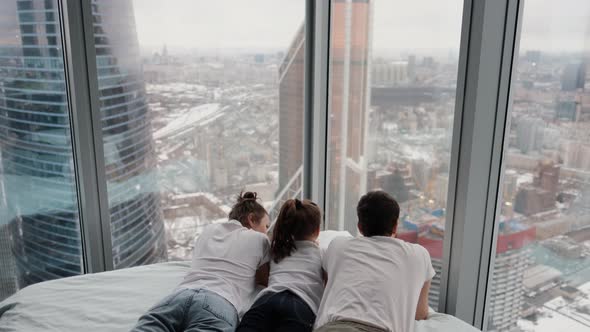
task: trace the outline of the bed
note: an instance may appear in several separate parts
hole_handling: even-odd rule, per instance
[[[24,331],[29,332],[44,331],[75,331],[94,332],[103,331],[118,332],[128,331],[133,327],[139,316],[178,285],[189,268],[189,262],[169,262],[108,272],[85,275],[44,282],[27,287],[0,303],[0,332]],[[432,311],[428,320],[416,322],[416,332],[448,331],[457,332],[473,332],[478,330],[454,317]],[[328,233],[322,242],[328,237],[333,237]]]

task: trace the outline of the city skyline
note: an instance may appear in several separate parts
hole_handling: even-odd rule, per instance
[[[256,14],[237,1],[203,2],[174,0],[160,10],[152,0],[92,0],[104,155],[105,165],[115,267],[190,258],[194,240],[206,225],[224,221],[238,191],[257,191],[272,217],[283,199],[301,194],[304,120],[304,2],[260,0]],[[452,154],[451,139],[460,128],[454,128],[462,2],[426,1],[408,3],[397,1],[333,1],[332,6],[326,193],[326,228],[357,233],[354,207],[365,190],[382,189],[393,195],[401,205],[399,238],[425,246],[438,273],[431,284],[430,305],[437,307],[444,263],[443,245],[447,221],[446,208],[455,198],[447,197]],[[542,34],[555,52],[524,48],[517,56],[503,163],[495,265],[490,270],[489,330],[494,331],[536,331],[528,325],[555,317],[584,317],[584,295],[590,284],[590,137],[590,71],[585,67],[588,51],[585,4],[574,11],[575,0],[556,7],[546,0],[526,2],[521,45],[537,45]],[[80,269],[79,238],[77,211],[70,209],[77,201],[63,64],[57,41],[43,29],[18,32],[18,40],[34,49],[46,41],[55,48],[39,61],[38,53],[14,54],[13,29],[0,30],[1,55],[0,60],[0,261],[10,269],[0,276],[0,296],[15,291],[15,279],[31,257],[42,257],[36,246],[58,243],[67,256],[43,255],[54,269],[68,257]],[[193,42],[205,47],[212,42],[191,37],[190,31],[209,31],[215,43],[231,50],[206,52],[189,48]],[[56,24],[40,25],[25,7],[10,21],[18,26],[39,25],[57,31]],[[18,140],[51,148],[32,156]],[[157,45],[151,46],[140,35],[159,28]],[[174,21],[162,17],[159,24],[145,14],[178,15]],[[10,227],[1,227],[7,211],[11,213]],[[246,19],[264,18],[271,12],[277,15],[248,24]],[[560,37],[564,29],[576,29],[566,39]],[[200,20],[203,15],[233,20]],[[185,52],[174,45],[184,37]],[[31,186],[18,186],[14,174]],[[445,46],[443,53],[423,46]],[[65,206],[69,214],[50,213]],[[242,28],[233,35],[225,25]],[[266,48],[279,39],[280,48]],[[404,38],[399,25],[409,32]],[[380,55],[375,49],[391,50]],[[32,268],[28,276],[40,273]],[[203,30],[195,22],[210,27]],[[58,182],[58,188],[45,184]],[[140,52],[146,46],[153,51]]]
[[[214,50],[285,50],[289,44],[285,36],[293,37],[302,20],[295,15],[288,17],[271,15],[277,11],[304,12],[305,0],[257,0],[256,5],[236,0],[205,1],[177,0],[166,2],[155,0],[134,0],[140,45],[150,50],[160,49],[164,44],[174,51],[195,49]],[[463,1],[455,0],[446,1],[430,0],[415,1],[373,1],[372,20],[373,28],[374,54],[392,54],[409,51],[415,54],[437,55],[433,51],[443,56],[450,50],[458,49],[459,39],[455,32],[461,29],[461,19],[449,21],[443,17],[460,18],[463,8]],[[575,51],[590,32],[590,26],[586,18],[590,13],[590,3],[584,0],[564,0],[557,5],[551,0],[536,0],[531,4],[525,4],[523,33],[528,37],[520,43],[520,50],[539,50],[550,53],[557,53]],[[226,28],[217,24],[219,16],[242,27],[237,31],[230,27]],[[250,22],[247,18],[264,16],[265,20]],[[163,21],[162,25],[148,24],[155,20]],[[391,45],[405,45],[402,49]]]

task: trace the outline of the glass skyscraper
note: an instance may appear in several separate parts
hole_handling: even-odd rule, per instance
[[[165,260],[167,256],[165,237],[165,233],[156,174],[156,158],[149,109],[147,102],[133,8],[131,0],[96,0],[92,3],[101,117],[110,212],[114,267],[119,268],[147,264]]]
[[[0,160],[0,296],[4,297],[18,289],[33,283],[83,273],[81,242],[68,104],[64,73],[63,49],[57,1],[15,1],[0,1]],[[93,2],[93,12],[103,133],[105,152],[106,178],[108,183],[114,262],[116,268],[156,262],[166,259],[165,235],[154,177],[146,173],[154,167],[155,159],[151,128],[142,77],[131,1]]]
[[[1,266],[2,294],[6,296],[20,288],[41,281],[83,273],[81,252],[80,233],[71,137],[58,8],[56,1],[1,1],[0,8],[2,26],[0,40],[0,166],[0,225],[2,237]]]

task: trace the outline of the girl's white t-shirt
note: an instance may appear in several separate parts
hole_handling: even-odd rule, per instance
[[[239,221],[231,220],[225,223],[209,225],[195,241],[191,269],[185,277],[179,288],[197,289],[202,288],[213,292],[223,297],[234,305],[238,313],[242,315],[254,294],[256,289],[255,276],[257,269],[269,261],[270,242],[266,235],[243,227]]]
[[[258,296],[257,299],[269,292],[276,293],[289,290],[306,302],[315,315],[318,310],[324,289],[321,255],[321,251],[319,245],[311,241],[296,241],[296,250],[289,256],[285,258],[278,263],[271,261],[268,287],[263,290]]]
[[[430,281],[435,275],[429,254],[424,247],[391,237],[375,236],[374,237],[336,238],[331,242],[323,259],[323,264],[328,280],[314,327],[318,328],[330,322],[343,320],[354,321],[389,331],[400,332],[413,332],[415,317],[420,292],[425,282]]]

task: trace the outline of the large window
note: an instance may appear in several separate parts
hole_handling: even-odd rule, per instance
[[[437,274],[433,282],[430,297],[430,306],[437,307],[443,256],[443,243],[456,88],[463,1],[380,1],[332,0],[331,19],[328,162],[326,219],[328,228],[348,231],[357,235],[356,205],[360,196],[369,190],[378,189],[385,190],[398,200],[402,209],[398,237],[425,246],[431,255]]]
[[[255,191],[272,213],[280,201],[301,193],[301,175],[303,136],[304,21],[306,1],[276,0],[171,1],[149,0],[94,0],[92,4],[105,165],[112,236],[114,267],[118,268],[154,262],[189,258],[195,237],[209,223],[225,220],[237,194],[243,190]]]
[[[506,137],[501,203],[497,241],[495,265],[490,272],[492,281],[488,309],[488,329],[492,331],[554,331],[559,329],[571,331],[590,330],[590,304],[588,297],[590,290],[590,87],[588,62],[590,58],[590,2],[567,0],[558,2],[538,0],[525,2],[519,52],[512,87],[512,105]]]
[[[0,301],[25,286],[42,281],[79,274],[83,272],[78,211],[67,95],[66,90],[58,8],[57,1],[0,1]]]

